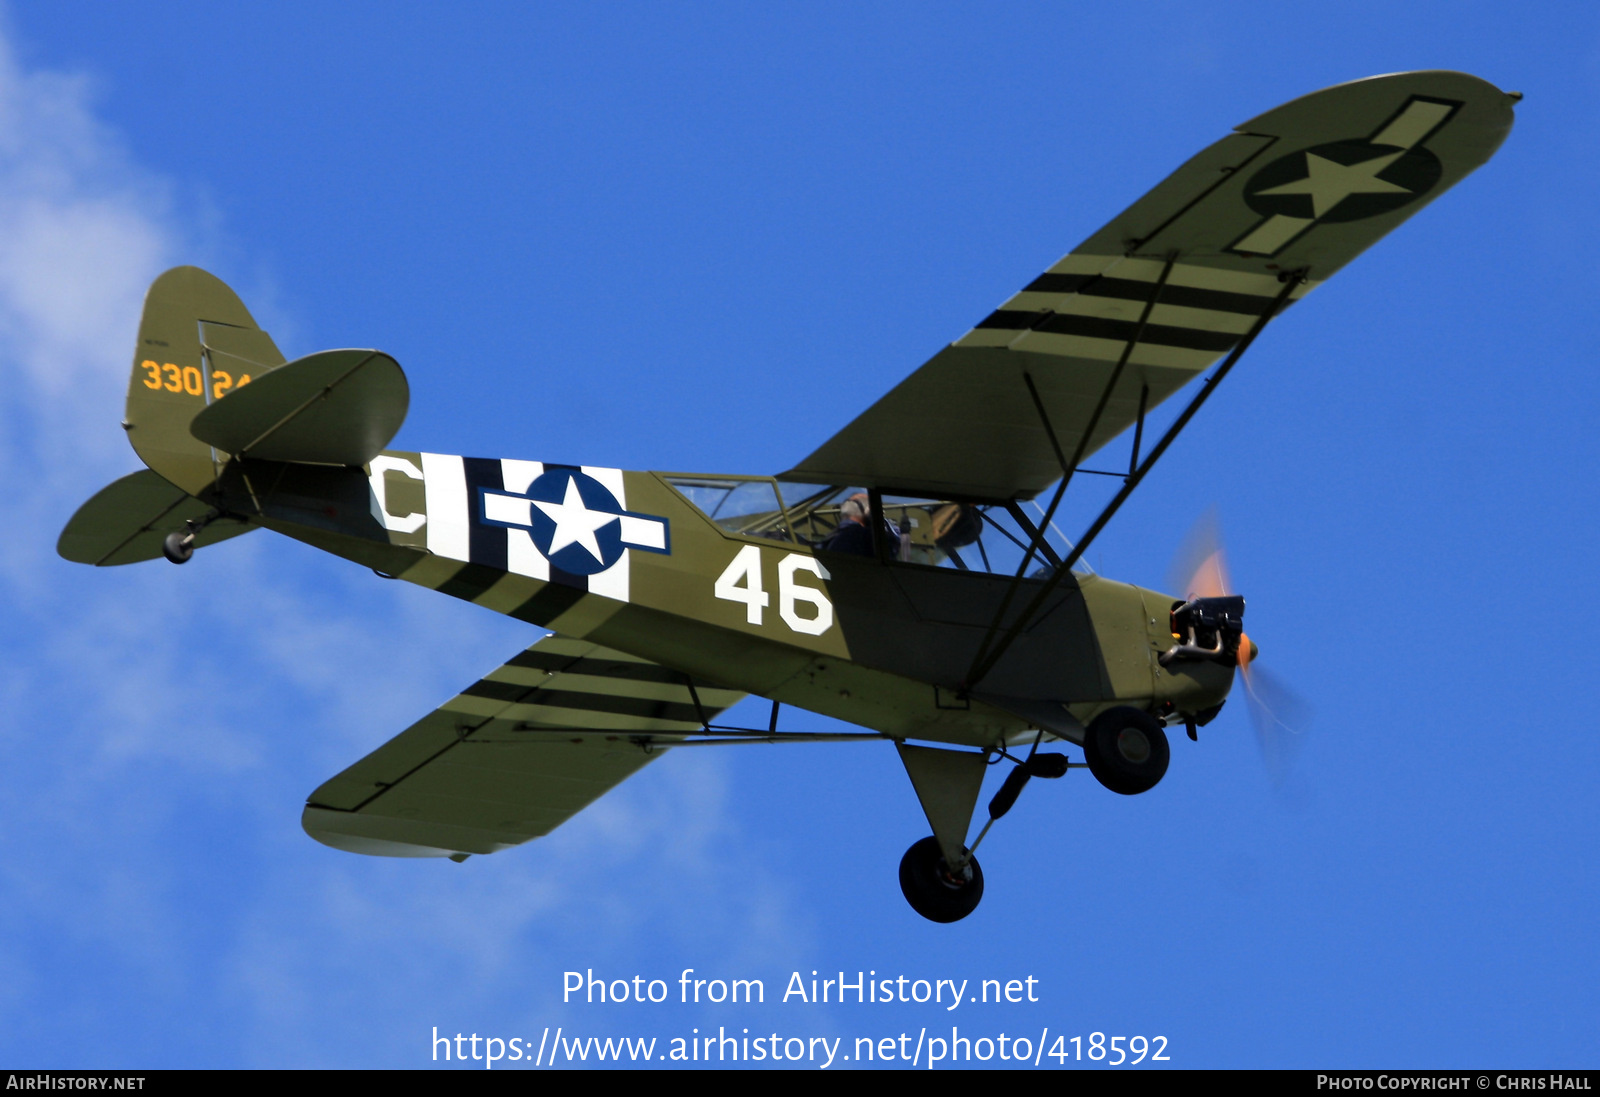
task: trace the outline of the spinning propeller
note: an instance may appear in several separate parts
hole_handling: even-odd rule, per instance
[[[1238,652],[1238,672],[1245,689],[1247,705],[1267,770],[1275,783],[1282,783],[1299,751],[1310,716],[1309,706],[1277,676],[1266,669],[1254,665],[1260,649],[1247,634],[1241,634]],[[1168,589],[1182,592],[1187,599],[1228,597],[1236,593],[1230,577],[1214,508],[1196,522],[1175,557],[1168,575]]]

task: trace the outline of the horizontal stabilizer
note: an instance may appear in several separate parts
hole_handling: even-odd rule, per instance
[[[291,361],[217,400],[195,416],[189,428],[194,437],[229,455],[287,462],[363,466],[386,447],[404,421],[409,406],[409,387],[402,369],[393,358],[374,350],[342,349],[321,352]]]
[[[213,512],[210,507],[180,490],[152,471],[145,470],[123,477],[100,491],[78,509],[58,538],[57,553],[69,561],[104,566],[128,564],[161,557],[163,541],[169,533],[186,529],[186,520],[201,521]],[[198,548],[233,537],[256,528],[248,523],[229,518],[219,518],[204,527],[194,539]]]

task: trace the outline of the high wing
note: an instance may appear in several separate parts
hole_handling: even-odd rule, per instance
[[[746,694],[694,683],[677,671],[591,643],[549,635],[311,793],[302,817],[303,828],[320,842],[343,850],[385,856],[456,856],[495,852],[547,833],[654,758],[630,739],[646,735],[655,740],[689,735]]]
[[[1370,78],[1307,95],[1245,123],[1195,157],[863,413],[783,477],[807,482],[893,488],[941,497],[1031,498],[1063,473],[1049,433],[1052,429],[1064,455],[1092,453],[1136,422],[1142,404],[1152,408],[1236,346],[1284,288],[1280,274],[1305,278],[1289,298],[1296,300],[1488,159],[1509,132],[1516,96],[1469,75],[1451,72],[1417,72]],[[1119,363],[1122,369],[1090,437],[1083,436]]]

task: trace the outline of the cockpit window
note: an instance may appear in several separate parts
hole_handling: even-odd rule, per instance
[[[1037,502],[977,503],[888,494],[877,499],[878,514],[870,514],[869,493],[860,487],[780,482],[779,487],[796,540],[823,550],[862,553],[861,544],[868,537],[877,537],[887,557],[897,562],[997,574],[1015,574],[1034,541],[1045,514]],[[1049,574],[1071,551],[1070,543],[1052,521],[1027,563],[1028,575]],[[1088,575],[1092,569],[1082,560],[1075,562],[1073,570]],[[849,529],[852,521],[861,523],[861,530]]]
[[[1016,574],[1045,515],[1038,502],[974,503],[894,494],[876,497],[877,515],[870,492],[857,485],[828,485],[781,482],[766,478],[669,474],[662,478],[711,520],[730,534],[795,542],[827,552],[874,556],[880,551],[893,562],[996,574]],[[1071,552],[1070,544],[1052,521],[1025,568],[1030,577],[1050,573]],[[1072,570],[1092,574],[1087,563],[1079,559]]]
[[[1033,543],[1045,514],[1034,501],[984,504],[891,495],[881,497],[885,521],[899,534],[891,556],[902,562],[999,574],[1015,574]],[[1027,575],[1045,575],[1059,566],[1072,548],[1053,521],[1027,562]],[[1091,569],[1081,560],[1074,563],[1074,570],[1087,575]]]
[[[789,526],[773,480],[751,478],[669,475],[663,478],[710,519],[728,532],[745,536],[790,540]]]
[[[847,505],[851,499],[865,496],[864,489],[857,487],[807,484],[784,482],[778,486],[789,515],[790,527],[798,540],[807,545],[826,548],[837,540],[841,526],[848,522],[856,508]]]

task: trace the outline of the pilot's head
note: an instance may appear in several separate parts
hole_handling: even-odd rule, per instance
[[[854,494],[843,502],[840,507],[841,521],[851,521],[864,524],[870,511],[869,498],[866,492]]]

